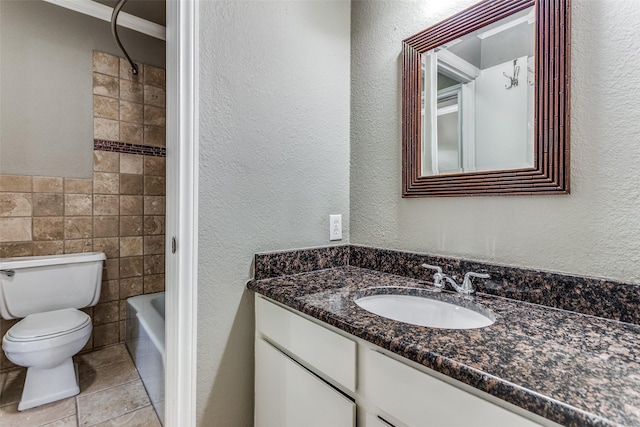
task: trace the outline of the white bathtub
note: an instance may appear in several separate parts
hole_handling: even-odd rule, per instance
[[[127,303],[126,334],[125,343],[146,389],[152,404],[160,420],[164,424],[164,385],[166,358],[165,343],[165,292],[129,297]]]

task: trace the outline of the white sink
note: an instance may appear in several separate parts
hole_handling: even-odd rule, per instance
[[[471,301],[461,299],[454,295],[421,292],[421,296],[390,293],[377,294],[368,296],[356,297],[355,301],[357,305],[366,310],[377,315],[402,322],[426,327],[449,329],[470,329],[487,327],[495,323],[495,315],[489,310]]]

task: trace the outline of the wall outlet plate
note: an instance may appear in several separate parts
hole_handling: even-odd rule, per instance
[[[341,213],[336,215],[330,215],[330,241],[338,240],[342,240],[342,217]]]

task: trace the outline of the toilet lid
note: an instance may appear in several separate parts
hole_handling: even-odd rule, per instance
[[[87,326],[91,321],[90,317],[85,313],[79,310],[71,308],[33,314],[29,315],[17,323],[7,332],[6,337],[13,341],[29,341],[46,338],[51,338],[55,336],[68,334]]]

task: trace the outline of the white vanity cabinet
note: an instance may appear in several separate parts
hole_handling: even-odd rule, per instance
[[[342,332],[336,332],[318,321],[309,319],[256,294],[256,339],[255,426],[302,427],[314,426],[331,427],[353,426],[364,427],[493,426],[540,426],[533,421],[487,400],[495,398],[486,394],[486,399],[477,396],[481,391],[468,392],[450,383],[438,378],[441,374],[429,375],[427,368],[417,369],[396,356],[383,354],[382,350],[370,343]]]
[[[255,418],[254,423],[256,427],[355,427],[355,401],[341,392],[334,385],[344,390],[355,390],[356,342],[335,333],[292,312],[267,301],[260,297],[256,297],[255,387]]]

